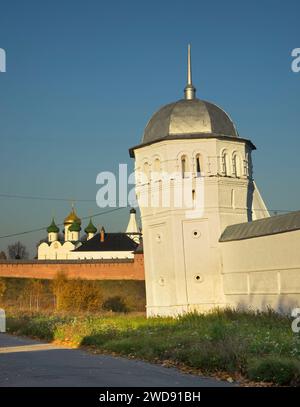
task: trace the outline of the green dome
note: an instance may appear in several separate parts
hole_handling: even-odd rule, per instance
[[[90,221],[88,225],[85,229],[85,231],[87,234],[92,233],[96,233],[97,231],[97,229],[92,222],[91,218]]]
[[[81,228],[80,224],[78,222],[74,221],[71,226],[70,225],[69,231],[74,232],[80,232]]]
[[[54,217],[52,220],[52,222],[48,228],[47,227],[47,232],[50,233],[57,233],[59,232],[59,228],[57,226],[54,221]]]

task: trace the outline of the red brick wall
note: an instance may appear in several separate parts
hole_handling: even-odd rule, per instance
[[[72,261],[65,260],[59,261],[40,261],[36,260],[28,261],[0,261],[0,277],[13,277],[28,278],[53,279],[58,272],[64,272],[68,278],[78,278],[94,280],[144,280],[144,263],[142,254],[136,254],[134,260],[109,261],[97,260],[88,261],[88,260],[81,261],[76,260]]]

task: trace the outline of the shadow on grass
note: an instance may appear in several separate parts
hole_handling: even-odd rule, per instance
[[[270,380],[268,372],[272,372],[271,378],[274,383],[294,385],[300,381],[300,368],[298,363],[300,359],[300,338],[291,331],[291,319],[272,312],[253,312],[226,310],[216,310],[206,315],[192,313],[176,318],[155,318],[147,319],[141,316],[122,315],[69,317],[50,316],[25,316],[17,318],[10,318],[8,324],[11,330],[22,335],[34,336],[42,339],[68,341],[78,345],[94,347],[100,351],[138,358],[150,361],[164,361],[168,360],[175,364],[183,364],[188,367],[199,369],[203,372],[210,373],[220,371],[245,375],[259,381]]]

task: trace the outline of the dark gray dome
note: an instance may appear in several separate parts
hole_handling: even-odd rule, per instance
[[[237,138],[238,134],[234,124],[228,115],[222,109],[215,105],[206,101],[200,100],[195,98],[191,100],[183,99],[173,103],[164,106],[152,116],[145,129],[143,137],[142,143],[149,143],[169,136],[176,135],[209,134],[227,136]]]

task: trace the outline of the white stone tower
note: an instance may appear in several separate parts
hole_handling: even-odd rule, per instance
[[[90,221],[87,227],[85,228],[85,232],[87,236],[87,240],[89,240],[94,237],[94,236],[97,232],[97,228],[94,225],[91,218],[90,217]]]
[[[140,239],[140,235],[136,219],[136,210],[133,208],[131,208],[130,211],[129,221],[126,230],[126,234],[131,238],[138,243],[139,243]]]
[[[81,227],[81,220],[77,215],[75,211],[74,207],[72,204],[72,209],[68,216],[64,219],[64,223],[65,241],[75,241],[79,239]],[[71,225],[72,227],[73,230],[71,230]]]
[[[54,242],[58,240],[58,237],[59,229],[55,223],[54,218],[53,218],[51,223],[47,229],[48,237],[48,242],[50,243]]]
[[[143,234],[147,303],[147,315],[174,315],[194,310],[205,311],[214,307],[225,305],[222,283],[222,260],[219,245],[219,237],[226,226],[268,216],[268,212],[252,178],[251,154],[255,147],[250,140],[240,138],[234,124],[228,115],[219,106],[196,98],[196,91],[192,82],[190,45],[189,45],[187,84],[184,91],[184,99],[164,106],[155,113],[146,126],[141,144],[130,149],[130,155],[135,158],[136,184],[136,192],[141,212]],[[174,195],[182,185],[191,199],[190,210],[175,203]],[[168,206],[163,197],[166,192],[172,197]]]

